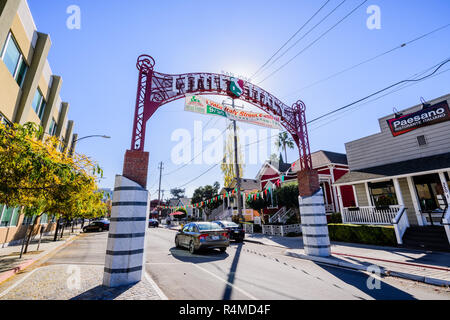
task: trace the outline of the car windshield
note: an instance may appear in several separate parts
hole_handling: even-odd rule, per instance
[[[222,228],[216,223],[200,223],[198,224],[197,224],[199,231],[214,230],[221,230]]]
[[[226,227],[239,227],[239,225],[233,222],[225,221],[223,221],[222,224]]]

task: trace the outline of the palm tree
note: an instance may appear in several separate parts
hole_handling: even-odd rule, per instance
[[[286,163],[288,163],[287,158],[287,147],[291,149],[295,148],[294,147],[294,141],[290,135],[285,131],[286,132],[283,132],[279,133],[278,137],[275,143],[276,143],[277,147],[281,148],[284,150],[285,154],[285,159]]]

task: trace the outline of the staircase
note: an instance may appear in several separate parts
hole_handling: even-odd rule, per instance
[[[282,223],[286,223],[286,221],[296,212],[292,209],[286,210],[286,207],[284,207],[270,217],[269,218],[269,223],[279,222]]]
[[[408,228],[405,233],[403,237],[403,246],[409,248],[431,250],[450,252],[450,245],[445,232],[444,227],[440,226],[414,226]]]

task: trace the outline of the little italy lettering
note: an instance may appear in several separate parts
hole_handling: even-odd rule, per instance
[[[201,96],[192,95],[194,96],[187,96],[185,102],[185,111],[187,111],[209,115],[215,115],[225,117],[231,120],[240,121],[275,129],[280,129],[280,117],[263,113],[259,113],[241,110],[236,110]]]
[[[416,112],[410,114],[387,120],[389,126],[394,137],[411,131],[416,129],[422,127],[446,121],[450,120],[450,114],[449,107],[447,101],[444,101]]]

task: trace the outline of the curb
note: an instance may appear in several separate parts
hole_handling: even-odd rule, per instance
[[[70,243],[80,236],[81,232],[80,234],[71,236],[71,237],[66,240],[62,243],[40,257],[36,259],[32,259],[28,260],[11,270],[0,273],[0,285],[11,279],[13,277],[19,273],[22,272],[37,262],[43,259],[55,251],[61,248],[61,247]]]
[[[382,274],[386,276],[390,276],[415,281],[421,282],[432,285],[444,287],[450,287],[450,281],[428,277],[420,276],[412,274],[402,272],[394,271],[378,266],[380,269]],[[344,267],[350,269],[367,272],[367,267],[343,261],[337,261],[329,258],[303,255],[291,252],[287,252],[285,255],[292,257],[297,258],[308,260],[335,266]]]
[[[244,242],[248,242],[262,245],[270,246],[279,248],[288,249],[290,248],[288,248],[283,246],[268,244],[265,243],[260,241],[251,239],[252,240],[248,239],[245,239],[244,237]]]

